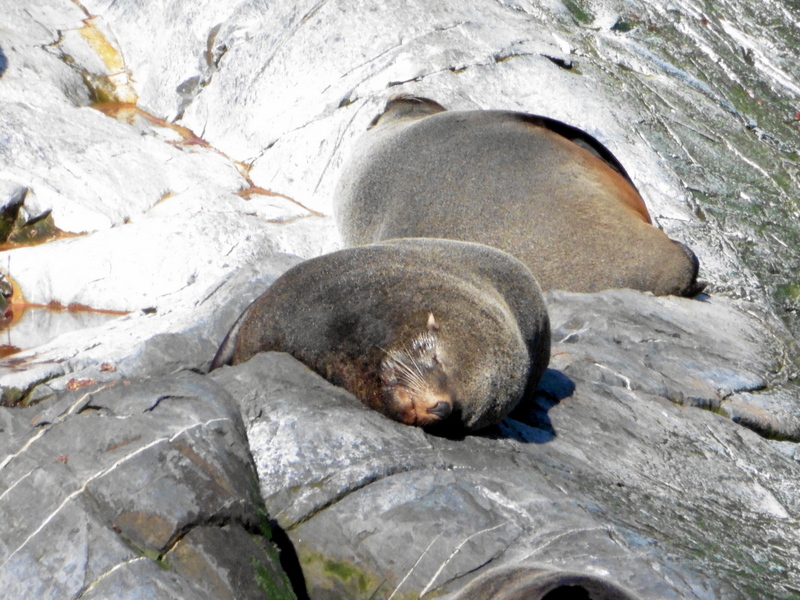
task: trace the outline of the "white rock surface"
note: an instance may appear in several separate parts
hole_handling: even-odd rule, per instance
[[[775,59],[766,59],[770,32],[727,2],[719,10],[742,17],[736,27],[681,0],[666,7],[648,2],[450,2],[367,3],[357,0],[274,2],[243,0],[232,3],[129,0],[0,2],[8,24],[0,33],[6,65],[0,81],[0,114],[7,125],[0,144],[0,176],[10,184],[30,188],[24,208],[31,216],[50,210],[59,229],[88,235],[6,252],[3,262],[30,302],[80,303],[97,308],[134,311],[124,321],[137,335],[124,339],[113,325],[93,333],[73,334],[20,356],[28,367],[54,360],[67,375],[103,353],[111,361],[134,355],[144,339],[158,333],[185,331],[197,318],[195,306],[220,281],[249,262],[285,251],[305,258],[338,248],[340,242],[331,221],[331,194],[343,162],[356,146],[359,136],[390,95],[402,92],[431,96],[450,108],[506,108],[542,114],[581,127],[605,143],[619,158],[641,190],[654,218],[672,237],[689,242],[701,259],[703,276],[720,290],[761,298],[757,281],[732,248],[731,235],[714,221],[700,220],[693,190],[673,170],[687,162],[701,166],[683,133],[690,130],[715,141],[714,122],[745,132],[745,120],[721,90],[691,74],[652,32],[679,30],[684,51],[700,51],[728,68],[719,44],[751,48],[757,58],[754,69],[766,83],[796,97],[797,80],[784,47]],[[764,162],[736,139],[721,144],[732,170]],[[116,120],[91,107],[98,99],[116,101]],[[610,28],[625,18],[637,27],[629,34]],[[235,195],[252,185],[274,195]],[[159,318],[135,312],[155,307]],[[684,148],[685,156],[668,153],[672,147]],[[676,104],[675,95],[686,96],[687,106]],[[740,33],[750,23],[756,33]]]

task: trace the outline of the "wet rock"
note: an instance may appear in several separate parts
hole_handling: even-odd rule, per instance
[[[30,307],[15,305],[10,308],[12,319],[12,327],[6,333],[6,343],[20,349],[35,348],[43,346],[61,335],[68,335],[72,332],[98,327],[120,316],[119,314],[107,314],[99,312],[71,310],[61,307],[48,307],[44,306]]]
[[[199,300],[180,309],[143,311],[120,317],[103,325],[67,334],[65,344],[56,339],[47,345],[13,355],[0,366],[0,389],[2,393],[2,403],[8,405],[30,400],[37,393],[37,386],[64,390],[72,379],[89,379],[101,382],[118,380],[124,377],[145,377],[175,373],[182,370],[206,371],[217,347],[242,310],[276,278],[301,259],[286,255],[271,255],[266,248],[262,258],[237,271],[190,292],[190,296],[199,295]]]

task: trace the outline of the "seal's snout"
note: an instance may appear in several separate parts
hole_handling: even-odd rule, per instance
[[[441,420],[445,419],[451,415],[453,408],[451,402],[440,401],[434,406],[427,409],[427,412],[431,415]]]

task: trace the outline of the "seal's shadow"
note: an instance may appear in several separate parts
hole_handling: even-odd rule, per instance
[[[497,424],[483,430],[478,434],[485,437],[513,439],[525,443],[546,443],[553,440],[557,434],[547,413],[563,399],[572,395],[575,389],[575,383],[560,371],[553,369],[547,369],[535,391],[526,395],[515,408],[504,420]]]
[[[0,77],[2,77],[7,69],[8,63],[8,59],[3,51],[2,47],[0,47]]]
[[[526,443],[545,443],[554,439],[557,434],[548,415],[548,411],[563,399],[572,395],[576,386],[571,379],[556,369],[547,369],[533,393],[527,393],[511,413],[499,423],[485,428],[470,434],[457,424],[463,421],[456,407],[451,418],[425,428],[426,432],[435,436],[458,440],[463,440],[468,434],[493,439],[507,438]]]

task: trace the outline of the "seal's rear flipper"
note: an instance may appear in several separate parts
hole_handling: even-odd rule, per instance
[[[209,372],[223,366],[232,364],[232,360],[238,333],[252,304],[248,308],[244,310],[231,329],[223,340],[219,348],[212,361]]]

